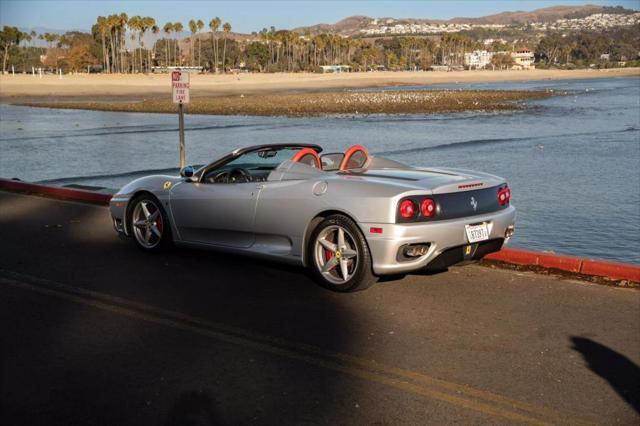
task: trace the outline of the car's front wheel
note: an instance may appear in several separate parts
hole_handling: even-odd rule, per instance
[[[375,282],[376,278],[372,271],[372,259],[366,241],[361,231],[351,219],[343,215],[338,214],[327,217],[316,227],[309,242],[310,265],[312,273],[319,283],[330,290],[341,292],[350,292],[365,289]]]
[[[130,231],[137,246],[145,251],[158,251],[168,246],[171,241],[171,232],[168,219],[159,201],[154,197],[150,195],[141,195],[132,200],[130,212]]]

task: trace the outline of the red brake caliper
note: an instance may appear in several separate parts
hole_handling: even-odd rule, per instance
[[[326,261],[328,261],[333,257],[333,253],[328,249],[325,249]],[[328,239],[326,240],[333,243],[333,241],[331,241]]]

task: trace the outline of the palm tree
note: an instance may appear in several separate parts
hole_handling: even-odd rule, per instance
[[[124,72],[125,66],[125,59],[126,59],[124,50],[125,42],[125,36],[126,30],[125,30],[128,20],[128,15],[125,13],[121,13],[118,18],[119,20],[119,24],[118,28],[119,32],[120,59],[120,72]]]
[[[169,39],[170,35],[173,31],[173,25],[171,22],[167,22],[164,26],[163,28],[163,32],[167,35],[167,37],[165,41],[165,66],[167,67],[169,66],[170,58]]]
[[[191,33],[190,42],[190,54],[191,66],[194,66],[194,55],[195,51],[194,47],[194,36],[198,30],[196,21],[192,19],[191,19],[188,24]]]
[[[266,66],[270,66],[271,62],[271,49],[268,31],[265,27],[259,33],[262,43],[267,45],[268,55],[268,60]]]
[[[217,74],[218,64],[218,41],[216,36],[219,28],[221,24],[221,19],[218,17],[216,17],[209,22],[209,26],[212,32],[212,47],[214,51],[214,60],[213,69]]]
[[[20,38],[20,42],[24,41],[25,46],[22,47],[28,47],[28,46],[32,39],[32,36],[28,33],[24,32],[26,33],[22,33],[22,37]]]
[[[154,36],[153,51],[153,58],[157,57],[156,49],[157,35],[159,34],[160,30],[160,29],[156,23],[154,18],[154,23],[151,28],[151,30],[155,37]],[[149,62],[151,68],[151,53],[149,53],[150,57]]]
[[[131,17],[128,21],[128,26],[130,30],[133,33],[131,37],[133,41],[137,33],[138,43],[140,47],[141,40],[141,36],[142,18],[138,15]],[[133,59],[132,72],[136,72],[136,50],[139,50],[134,48],[133,51]],[[140,62],[142,69],[142,58]]]
[[[117,53],[117,49],[116,28],[118,25],[119,18],[118,15],[110,15],[107,19],[106,23],[109,34],[110,43],[111,49],[110,48],[111,54],[111,71],[117,72],[118,60]]]
[[[175,44],[175,48],[176,64],[181,66],[182,62],[182,56],[179,52],[179,44],[178,39],[179,35],[183,30],[184,28],[182,23],[178,22],[177,22],[175,23],[174,24],[174,30],[176,35]]]
[[[269,48],[267,33],[267,32],[266,28],[262,28],[264,29],[259,32],[260,40],[261,40],[263,44],[267,44],[268,48]],[[267,64],[267,66],[270,62],[270,57]],[[269,51],[269,56],[270,54],[270,49]]]
[[[53,47],[53,43],[58,40],[58,36],[56,34],[47,32],[44,34],[44,38],[47,43],[49,49]]]
[[[33,30],[26,35],[26,37],[30,44],[33,39],[37,37],[37,33]]]
[[[198,37],[198,45],[199,49],[198,62],[198,67],[202,66],[201,65],[201,39],[202,38]],[[204,23],[203,21],[199,19],[197,22],[197,24],[198,34],[204,27]]]
[[[144,36],[147,30],[152,29],[155,25],[155,19],[151,17],[145,17],[141,19],[141,24],[140,26],[142,38],[144,38]],[[150,51],[151,50],[147,49],[147,70],[150,71],[150,67],[151,59]],[[142,49],[144,46],[144,42],[141,38],[141,44]],[[142,50],[141,52],[141,64],[142,62]]]
[[[223,73],[225,73],[226,52],[226,44],[228,35],[231,31],[231,26],[229,22],[225,22],[223,26],[224,38],[224,42],[223,53],[222,62],[223,60],[222,67]]]
[[[275,58],[274,63],[278,66],[280,62],[280,49],[282,45],[283,47],[285,35],[285,32],[281,30],[274,33],[273,37],[275,44]]]
[[[97,19],[97,27],[100,34],[102,43],[103,61],[103,69],[106,69],[106,73],[110,72],[109,56],[106,47],[105,33],[108,31],[107,19],[100,15]]]

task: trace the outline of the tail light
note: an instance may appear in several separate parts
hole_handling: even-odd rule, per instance
[[[436,210],[436,206],[434,200],[433,200],[429,198],[426,198],[422,201],[421,206],[421,212],[423,216],[429,218],[433,216],[435,214]]]
[[[498,193],[498,201],[501,206],[503,206],[509,203],[510,201],[510,190],[508,186],[503,187],[505,188],[499,188]]]
[[[413,218],[416,213],[416,207],[415,203],[411,200],[410,199],[406,199],[401,202],[399,206],[399,212],[401,217],[407,219]]]

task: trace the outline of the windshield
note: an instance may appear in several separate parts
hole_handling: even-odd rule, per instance
[[[248,153],[237,158],[224,165],[225,169],[237,167],[252,170],[271,170],[276,168],[280,163],[293,157],[296,151],[300,150],[300,148],[284,148],[277,150],[262,150]]]

